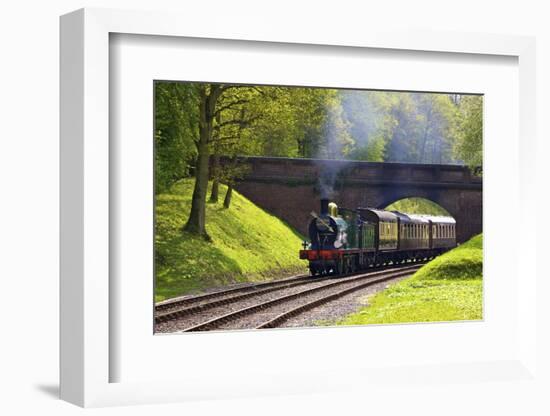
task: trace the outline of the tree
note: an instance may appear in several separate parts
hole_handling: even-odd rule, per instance
[[[447,163],[452,160],[452,143],[454,140],[454,129],[456,122],[457,108],[454,102],[454,96],[445,94],[433,94],[424,93],[420,94],[414,94],[414,98],[417,107],[418,119],[421,125],[420,148],[417,163],[431,163],[436,164]]]
[[[209,238],[206,231],[206,198],[210,169],[209,163],[211,154],[219,155],[237,149],[242,149],[241,135],[236,133],[252,123],[258,117],[244,110],[244,105],[251,102],[257,95],[263,93],[256,87],[244,87],[222,84],[214,84],[198,83],[194,85],[197,91],[198,101],[198,128],[199,132],[196,144],[197,154],[195,170],[195,184],[193,192],[190,216],[184,227],[185,231]],[[220,173],[221,167],[217,165],[215,181],[219,181],[222,174]],[[218,199],[215,194],[213,199]]]
[[[392,136],[397,123],[391,110],[397,101],[396,96],[391,93],[376,91],[342,91],[342,104],[345,115],[350,124],[349,131],[354,141],[354,145],[348,155],[348,159],[369,161],[376,162],[380,162],[384,161],[386,151],[386,147]]]
[[[482,168],[483,160],[483,100],[482,96],[468,95],[470,96],[462,96],[458,107],[459,111],[458,121],[456,129],[456,135],[457,139],[453,148],[455,156],[463,161],[473,169]]]
[[[350,124],[344,113],[340,94],[331,94],[325,96],[325,120],[322,137],[319,143],[317,152],[315,156],[319,158],[336,159],[341,159],[347,157],[353,149],[355,142],[350,132]]]
[[[191,212],[188,220],[183,230],[208,238],[206,231],[206,197],[208,184],[209,166],[209,146],[211,142],[214,129],[214,123],[216,104],[219,97],[227,87],[220,84],[194,84],[199,98],[198,105],[198,140],[196,141],[197,157],[195,169],[195,184],[192,199]]]
[[[359,160],[428,163],[445,163],[452,160],[451,144],[454,139],[453,132],[456,116],[456,105],[453,100],[454,96],[444,94],[366,91],[342,91],[345,115],[351,124],[350,131],[355,143],[353,150],[349,153],[350,158]]]
[[[155,82],[155,193],[163,193],[176,181],[188,175],[190,166],[196,155],[195,143],[198,132],[197,127],[198,113],[196,104],[197,100],[195,88],[190,84],[174,82]]]
[[[273,90],[268,93],[259,87],[240,87],[229,90],[219,98],[218,107],[216,111],[216,124],[214,128],[214,137],[212,141],[211,151],[213,155],[212,162],[212,189],[210,202],[214,203],[218,201],[219,183],[224,183],[232,187],[233,179],[242,175],[241,168],[237,164],[237,155],[254,154],[258,149],[258,140],[252,135],[244,133],[253,128],[256,122],[262,118],[265,113],[263,104],[273,99]],[[230,164],[220,165],[220,155],[233,157],[234,161]],[[226,203],[227,209],[230,203]]]
[[[411,93],[388,93],[385,105],[392,121],[392,129],[387,132],[392,134],[388,139],[384,160],[395,162],[417,162],[419,157],[420,152],[418,139],[423,131],[415,101]]]

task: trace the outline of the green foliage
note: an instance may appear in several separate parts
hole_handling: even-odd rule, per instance
[[[350,121],[350,132],[356,144],[349,154],[350,159],[378,161],[429,163],[448,163],[453,161],[452,145],[455,139],[455,128],[458,116],[456,100],[456,96],[446,94],[369,91],[341,91],[345,117]]]
[[[437,204],[429,200],[422,198],[412,197],[414,198],[406,198],[395,202],[391,204],[384,209],[389,210],[394,210],[399,211],[404,213],[415,214],[423,214],[439,216],[450,216],[450,214],[443,208]]]
[[[370,305],[338,322],[339,325],[354,325],[464,320],[478,320],[483,318],[483,295],[482,268],[483,264],[482,249],[482,235],[478,235],[466,243],[435,259],[423,267],[410,278],[390,286],[389,288],[370,297],[369,301]]]
[[[197,98],[193,86],[188,84],[173,82],[155,82],[155,185],[156,194],[165,191],[177,180],[188,175],[190,164],[196,156],[196,148],[195,143],[197,132]]]
[[[482,163],[482,97],[456,94],[394,92],[270,86],[240,86],[225,84],[216,104],[213,131],[208,150],[210,154],[227,155],[248,155],[317,158],[340,158],[381,162],[452,163],[463,161],[472,167]],[[157,188],[159,192],[166,190],[169,185],[187,174],[195,159],[199,110],[198,89],[210,84],[159,82],[155,84],[156,149],[157,161],[156,168]],[[231,171],[224,175],[230,177]]]
[[[456,122],[456,106],[449,95],[445,94],[417,93],[385,93],[393,95],[388,101],[388,110],[394,120],[395,125],[388,143],[385,160],[401,162],[432,163],[449,163],[453,161],[452,155],[453,129]]]
[[[454,149],[455,156],[465,162],[469,166],[474,167],[482,167],[483,157],[482,145],[483,135],[483,96],[465,96],[460,100],[456,132],[456,141],[454,145]]]
[[[354,146],[348,156],[348,159],[369,161],[374,162],[380,162],[384,161],[386,146],[389,141],[396,123],[389,111],[392,105],[391,100],[395,97],[387,93],[371,91],[342,91],[342,105],[344,109],[346,118],[350,121],[350,133],[355,141]]]
[[[319,141],[318,149],[315,157],[323,159],[341,159],[349,156],[355,144],[354,140],[350,133],[350,124],[345,115],[341,99],[341,94],[337,93],[326,95],[325,106],[326,119],[324,124],[323,133]],[[325,90],[326,93],[332,90]]]
[[[207,204],[207,231],[212,241],[208,242],[202,238],[180,231],[189,214],[194,181],[190,179],[184,179],[174,184],[169,191],[156,196],[156,225],[155,244],[156,288],[155,295],[156,301],[192,292],[196,292],[209,287],[238,282],[264,280],[273,276],[280,277],[284,275],[306,271],[303,261],[299,260],[298,254],[303,238],[280,220],[257,207],[237,192],[233,191],[231,207],[224,210],[222,203]],[[219,190],[225,193],[226,187],[221,185]]]

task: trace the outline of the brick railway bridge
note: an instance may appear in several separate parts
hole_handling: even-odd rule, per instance
[[[458,242],[463,242],[482,231],[482,182],[481,178],[471,174],[467,167],[456,165],[436,165],[401,163],[379,163],[351,161],[257,157],[242,158],[238,161],[249,165],[248,173],[235,185],[235,189],[259,206],[287,222],[304,235],[307,235],[307,226],[311,211],[318,212],[321,193],[319,178],[328,172],[332,174],[334,181],[331,199],[342,207],[350,208],[365,207],[384,208],[395,201],[411,197],[420,197],[435,202],[449,212],[456,220]],[[229,163],[226,158],[222,163]]]

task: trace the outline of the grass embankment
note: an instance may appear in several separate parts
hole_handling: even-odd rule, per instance
[[[410,278],[390,286],[387,290],[374,295],[368,299],[369,306],[337,323],[341,325],[356,325],[440,321],[467,320],[477,320],[482,319],[482,235],[478,235],[462,245],[435,259],[423,267]]]
[[[155,238],[156,284],[155,300],[158,301],[187,293],[196,292],[209,287],[220,286],[237,282],[266,280],[270,278],[305,271],[305,263],[298,258],[298,251],[301,247],[302,237],[281,220],[259,208],[234,190],[229,210],[223,207],[223,198],[226,190],[226,186],[220,185],[220,202],[215,204],[207,203],[207,232],[212,240],[211,242],[181,231],[189,215],[194,182],[191,178],[175,183],[168,193],[158,195],[156,201],[156,234]]]
[[[422,198],[413,197],[409,198],[406,198],[395,202],[385,208],[387,210],[395,210],[406,213],[415,214],[423,214],[434,215],[449,216],[450,214],[443,208],[437,204],[429,200]]]

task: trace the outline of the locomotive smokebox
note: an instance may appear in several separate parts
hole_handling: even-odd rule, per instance
[[[321,209],[320,214],[324,216],[328,215],[329,211],[329,199],[327,198],[323,198],[319,201],[321,202]]]

